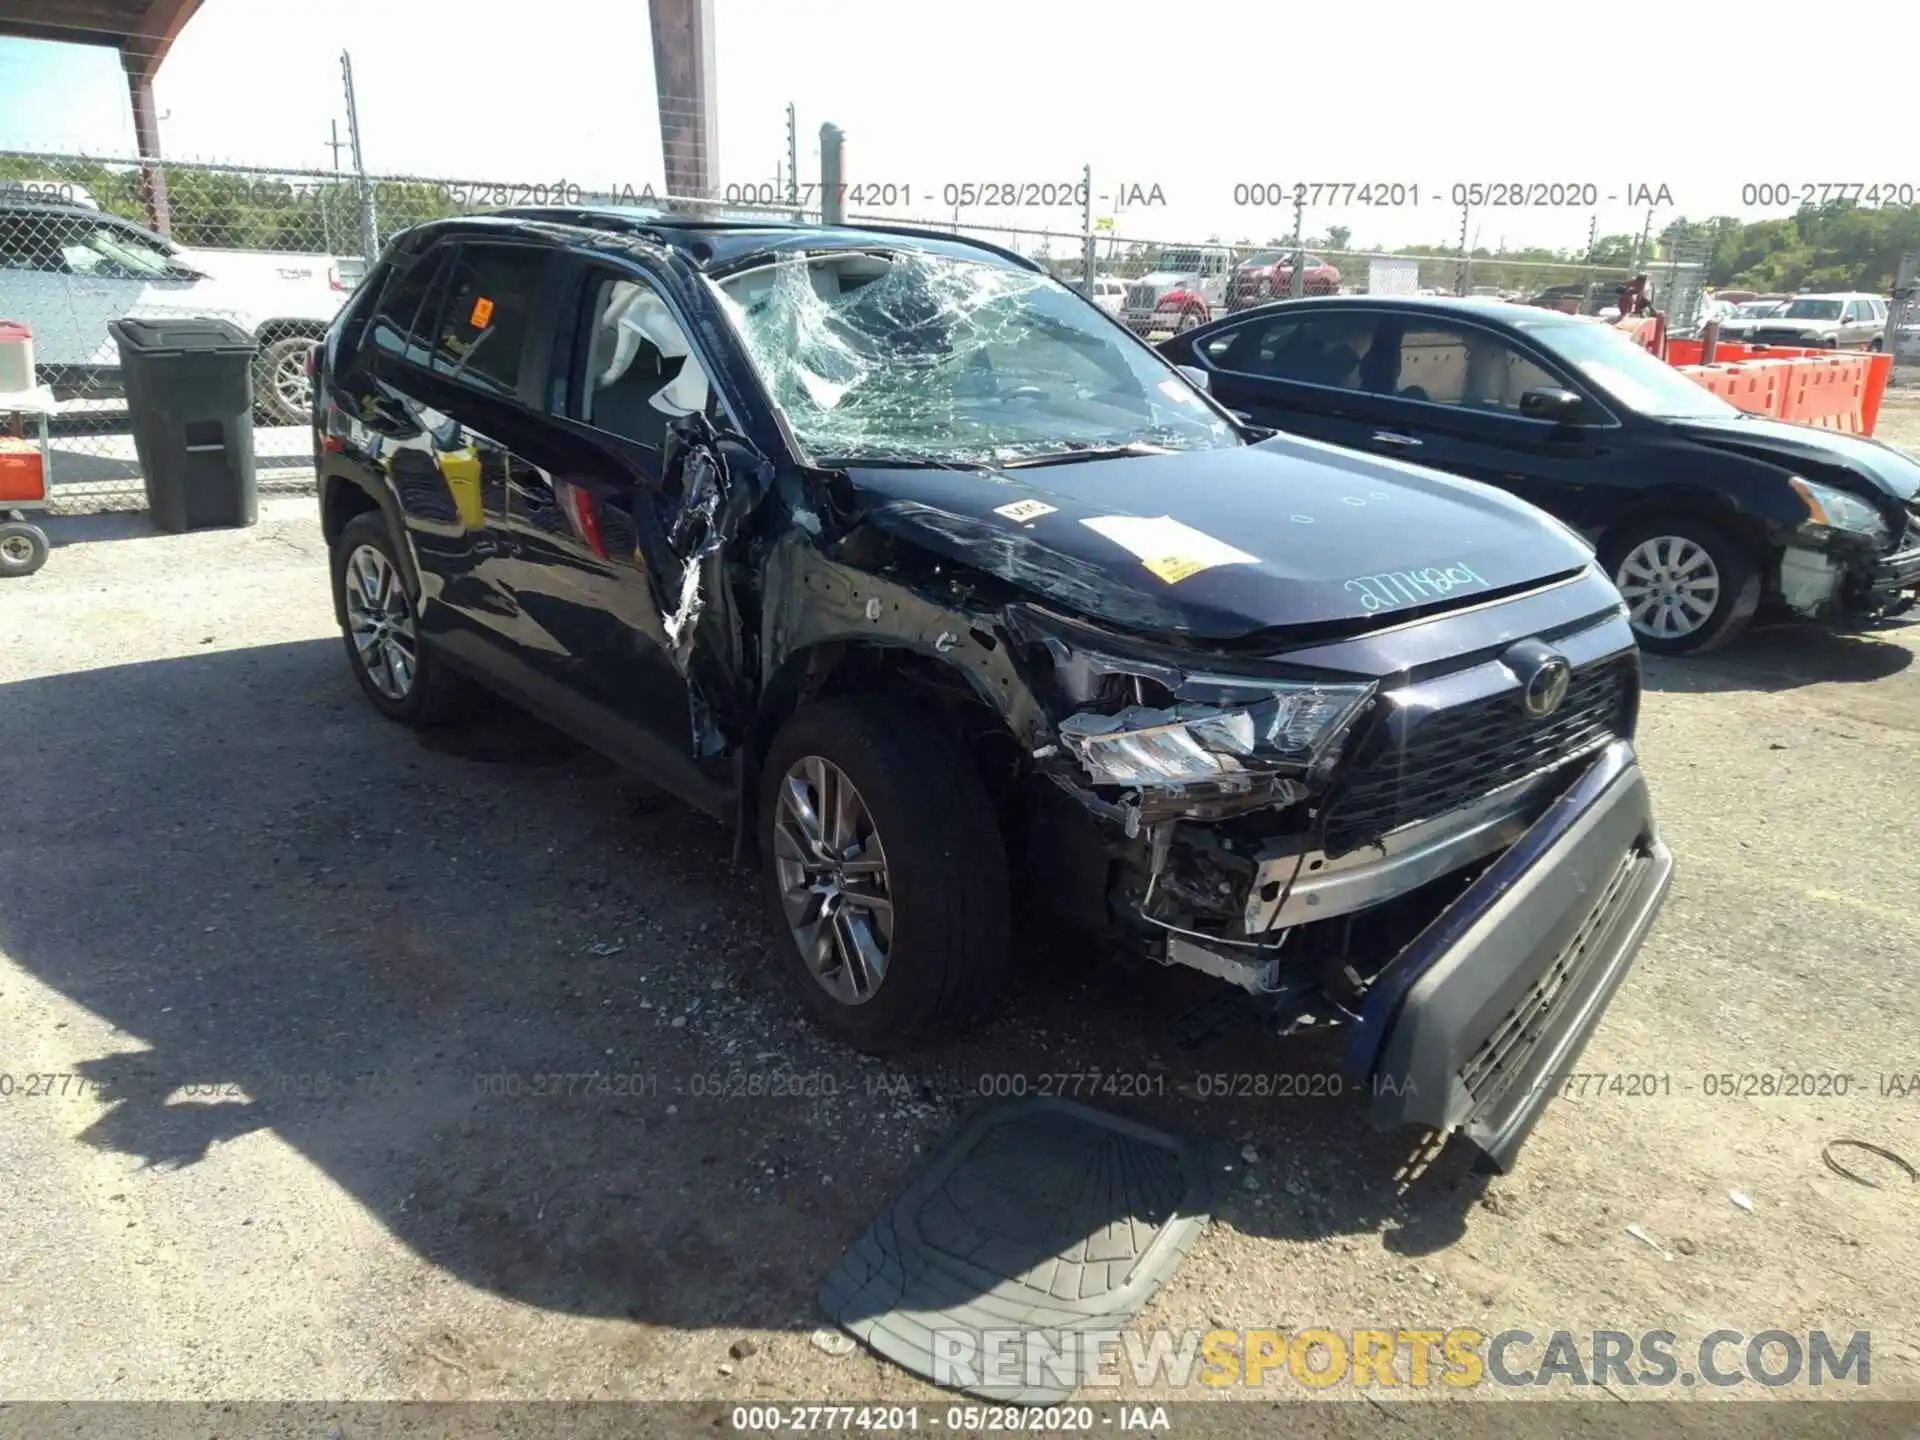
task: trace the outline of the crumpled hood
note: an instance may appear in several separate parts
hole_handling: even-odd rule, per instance
[[[1742,416],[1682,419],[1670,423],[1694,441],[1783,466],[1805,469],[1809,479],[1827,479],[1825,472],[1837,467],[1864,479],[1870,486],[1904,503],[1911,502],[1920,490],[1920,464],[1899,451],[1874,439],[1749,414]]]
[[[1533,507],[1484,485],[1290,436],[1239,448],[1124,457],[986,472],[858,467],[847,472],[871,521],[883,529],[1029,590],[1039,598],[1115,625],[1210,640],[1237,639],[1258,631],[1335,623],[1390,623],[1405,611],[1472,604],[1499,592],[1582,571],[1592,557],[1579,541]]]

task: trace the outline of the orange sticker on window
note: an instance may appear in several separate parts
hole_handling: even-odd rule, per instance
[[[493,302],[488,298],[483,296],[476,299],[471,313],[470,320],[472,327],[478,329],[485,328],[489,322],[494,309]]]

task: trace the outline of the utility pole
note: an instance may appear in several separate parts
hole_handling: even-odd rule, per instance
[[[786,114],[787,164],[788,177],[787,200],[793,211],[792,218],[797,222],[804,221],[804,216],[800,208],[800,197],[798,177],[798,159],[799,155],[796,105],[789,101]]]
[[[822,223],[826,225],[840,225],[844,218],[843,131],[831,122],[822,124],[820,135],[821,163],[821,199]]]
[[[1587,277],[1580,308],[1583,314],[1592,309],[1593,294],[1597,279],[1596,265],[1598,230],[1598,217],[1597,212],[1590,218],[1589,241],[1587,256]]]
[[[1305,292],[1305,256],[1303,240],[1304,226],[1304,191],[1296,187],[1295,207],[1294,242],[1289,291],[1290,298],[1300,298]]]
[[[360,224],[364,263],[370,268],[378,257],[379,250],[377,221],[374,209],[374,193],[365,171],[350,56],[343,48],[341,56],[352,162],[357,179],[360,203]]]
[[[320,208],[325,246],[330,254],[334,251],[335,241],[332,224],[334,209],[338,199],[338,184],[323,190]],[[337,117],[330,120],[330,139],[328,143],[332,156],[334,174],[338,175],[340,171],[340,153],[345,144],[339,137]]]
[[[1084,296],[1091,301],[1095,297],[1096,245],[1093,221],[1093,199],[1091,191],[1091,167],[1083,164],[1083,248],[1082,259]]]
[[[1472,255],[1469,237],[1470,215],[1470,205],[1463,203],[1461,209],[1460,255],[1461,257],[1456,284],[1456,294],[1463,297],[1469,293]]]

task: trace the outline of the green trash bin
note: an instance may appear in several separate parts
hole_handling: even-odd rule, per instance
[[[143,319],[128,317],[111,322],[107,328],[119,347],[124,390],[154,526],[166,533],[255,524],[258,513],[253,430],[252,366],[257,347],[251,336],[226,320],[207,317]]]

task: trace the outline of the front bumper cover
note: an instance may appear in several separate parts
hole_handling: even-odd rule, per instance
[[[1370,1087],[1373,1123],[1382,1128],[1412,1125],[1464,1134],[1499,1170],[1507,1170],[1564,1073],[1577,1059],[1639,948],[1670,886],[1673,860],[1655,829],[1648,792],[1629,742],[1610,744],[1566,792],[1378,977],[1364,1006],[1347,1055],[1347,1072]]]

